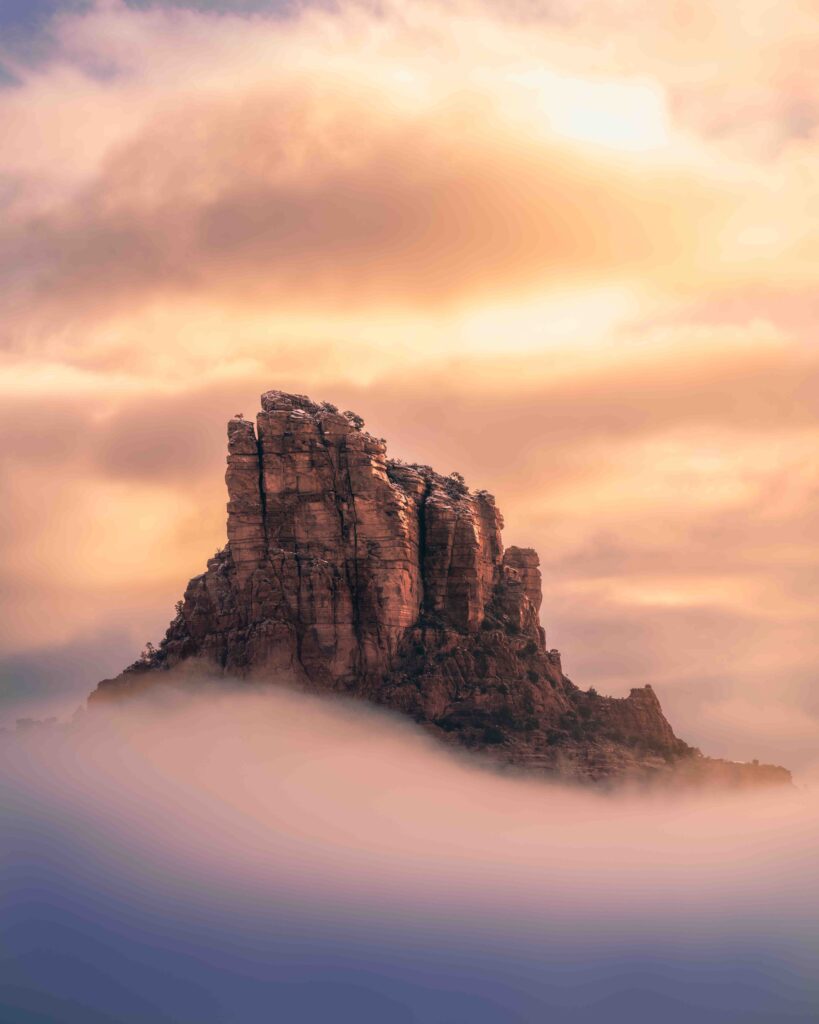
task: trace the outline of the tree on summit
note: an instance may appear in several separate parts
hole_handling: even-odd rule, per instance
[[[358,430],[364,429],[365,421],[361,416],[350,410],[346,410],[341,414]]]

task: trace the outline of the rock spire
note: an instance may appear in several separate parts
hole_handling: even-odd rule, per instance
[[[541,573],[534,549],[502,546],[503,519],[490,493],[470,491],[458,473],[445,477],[424,466],[388,459],[384,442],[369,435],[358,417],[300,395],[271,391],[263,393],[256,424],[237,415],[227,424],[228,543],[188,585],[178,613],[160,645],[114,679],[103,681],[92,696],[92,704],[167,681],[167,671],[189,661],[228,676],[359,696],[407,714],[440,737],[490,756],[497,763],[590,781],[644,777],[713,778],[735,783],[788,780],[784,769],[706,759],[675,737],[650,686],[633,689],[627,698],[613,699],[580,690],[563,674],[559,652],[548,649],[540,621]]]

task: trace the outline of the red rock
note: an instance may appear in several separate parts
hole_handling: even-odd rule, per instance
[[[364,432],[355,420],[300,396],[274,391],[263,394],[256,425],[237,416],[228,423],[228,543],[188,585],[181,608],[157,651],[99,686],[92,701],[124,695],[171,678],[166,671],[194,659],[228,676],[288,684],[319,691],[352,693],[404,712],[441,737],[491,756],[496,763],[586,780],[660,777],[727,782],[788,781],[785,769],[709,761],[676,738],[651,687],[633,689],[627,699],[611,699],[580,690],[563,674],[558,651],[548,651],[540,622],[541,580],[538,556],[532,548],[502,547],[502,517],[491,494],[469,491],[459,476],[442,477],[427,467],[387,460],[385,443]]]

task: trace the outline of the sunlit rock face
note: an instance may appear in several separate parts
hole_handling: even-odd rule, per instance
[[[159,648],[95,690],[94,700],[127,694],[171,678],[162,673],[190,660],[229,676],[360,696],[404,712],[441,737],[491,757],[496,763],[586,780],[669,778],[745,783],[788,781],[785,769],[710,761],[675,737],[650,686],[632,690],[628,699],[613,699],[580,690],[563,674],[559,652],[549,649],[538,617],[542,598],[538,555],[531,549],[502,546],[502,517],[491,494],[470,491],[457,473],[445,478],[428,467],[387,459],[385,442],[366,433],[357,417],[299,395],[273,391],[263,394],[255,425],[238,415],[228,423],[228,543],[189,584],[177,615]]]

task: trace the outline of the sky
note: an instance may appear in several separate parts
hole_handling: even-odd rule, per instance
[[[394,455],[456,471],[495,494],[506,519],[505,541],[538,549],[544,573],[543,625],[575,683],[617,695],[651,681],[678,735],[712,754],[811,767],[819,741],[817,556],[819,535],[819,349],[813,335],[819,267],[819,27],[811,1],[641,0],[301,4],[0,1],[0,488],[0,678],[0,720],[71,711],[96,682],[132,661],[147,640],[158,642],[187,581],[225,541],[224,422],[238,410],[251,417],[264,389],[288,389],[358,411]]]

